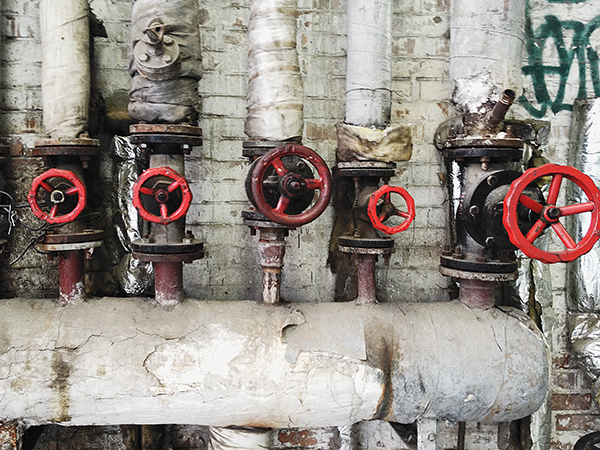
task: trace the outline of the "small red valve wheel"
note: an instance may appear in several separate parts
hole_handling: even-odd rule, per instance
[[[530,169],[512,183],[504,200],[503,223],[508,233],[511,242],[528,256],[546,263],[569,262],[590,251],[600,237],[600,192],[591,178],[572,167],[549,164]],[[590,224],[586,233],[577,244],[560,221],[560,217],[590,212]],[[562,182],[565,177],[577,185],[587,197],[588,201],[559,207],[557,203]],[[567,248],[563,251],[543,251],[532,244],[548,227],[553,229],[562,243]],[[529,197],[523,193],[525,188],[541,177],[551,177],[545,205]],[[519,228],[519,216],[524,208],[540,216],[539,218],[525,235]]]
[[[31,189],[28,195],[28,201],[35,216],[45,221],[50,224],[63,224],[75,220],[85,207],[87,203],[86,190],[85,186],[79,178],[71,171],[59,169],[50,169],[34,179]],[[40,205],[38,199],[43,194],[48,212],[44,211]],[[41,188],[44,192],[38,192]]]
[[[168,167],[159,167],[145,170],[133,185],[133,204],[142,218],[146,221],[165,225],[177,220],[186,214],[192,201],[192,194],[186,181],[186,179],[174,170]],[[155,212],[149,211],[146,205],[151,202],[157,208]],[[142,196],[147,196],[144,200]]]
[[[368,216],[374,228],[389,235],[398,233],[406,230],[415,218],[415,205],[414,200],[410,194],[404,189],[400,187],[385,185],[370,195],[367,211]],[[392,192],[400,195],[405,200],[407,207],[407,212],[398,210],[391,202],[390,195]],[[386,226],[383,222],[391,216],[398,216],[405,219],[401,224],[393,227]],[[379,203],[383,196],[383,204]]]
[[[331,176],[327,165],[319,155],[309,148],[299,145],[285,145],[272,149],[259,159],[252,172],[251,190],[254,201],[258,209],[272,222],[291,227],[297,227],[315,220],[325,209],[329,202],[331,194]],[[290,171],[282,161],[282,158],[287,156],[296,156],[310,162],[318,172],[318,179],[308,179],[297,173]],[[321,191],[317,200],[308,210],[294,215],[285,213],[291,200],[301,197],[308,191],[313,191],[317,190]],[[279,198],[274,208],[266,200],[263,187],[267,170],[271,165],[279,178],[278,184]]]

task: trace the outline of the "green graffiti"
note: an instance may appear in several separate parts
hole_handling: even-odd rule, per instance
[[[572,4],[581,3],[586,1],[588,0],[548,0],[549,3],[557,3],[568,4]]]
[[[536,118],[543,118],[549,108],[555,115],[558,111],[572,110],[572,104],[565,102],[565,92],[568,78],[576,58],[579,82],[577,97],[587,97],[587,67],[589,67],[590,76],[595,96],[600,96],[600,77],[598,55],[590,43],[590,37],[594,31],[600,27],[600,16],[596,17],[586,25],[578,21],[568,20],[562,21],[552,15],[545,16],[545,20],[534,33],[528,10],[526,25],[528,64],[522,68],[523,75],[531,77],[534,90],[535,102],[539,105],[539,109],[523,95],[519,98],[519,102]],[[543,54],[548,40],[551,40],[558,55],[558,65],[548,65],[543,63]],[[551,98],[546,82],[547,76],[558,76],[559,83],[554,99]],[[573,36],[569,45],[565,41],[565,31]]]

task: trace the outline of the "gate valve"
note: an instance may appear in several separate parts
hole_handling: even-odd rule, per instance
[[[272,222],[291,227],[301,226],[314,220],[324,211],[328,204],[331,194],[331,176],[327,165],[319,155],[309,148],[299,145],[285,145],[272,149],[258,160],[252,172],[251,187],[253,202],[263,215]],[[318,178],[307,178],[298,173],[291,172],[281,159],[288,156],[297,156],[311,163],[318,173]],[[291,201],[303,197],[307,192],[319,190],[320,194],[316,202],[306,210],[297,214],[290,214],[288,210]],[[270,176],[266,176],[268,168],[272,166],[277,177],[278,198],[275,206],[271,206],[265,197],[264,186],[273,184]]]
[[[410,194],[403,188],[394,186],[385,185],[370,195],[367,211],[368,216],[374,228],[389,235],[398,233],[407,229],[414,219],[415,215],[415,205],[414,200]],[[391,202],[390,195],[392,192],[400,195],[406,203],[407,207],[407,213],[396,208]],[[391,227],[386,225],[382,222],[393,216],[398,216],[404,219],[401,224]]]
[[[133,185],[133,204],[142,218],[146,221],[166,225],[179,219],[187,213],[192,199],[192,193],[184,177],[169,167],[146,169]],[[148,207],[153,211],[149,211]]]
[[[552,164],[547,164],[536,168],[529,169],[520,177],[512,183],[504,201],[503,223],[513,244],[529,257],[540,260],[545,263],[569,262],[590,251],[600,237],[600,192],[591,178],[572,167]],[[563,217],[590,212],[589,228],[581,240],[577,244],[559,220]],[[588,201],[564,206],[556,206],[564,177],[568,179],[580,188],[587,197]],[[562,251],[544,251],[534,245],[534,241],[549,227],[553,229],[566,249]],[[538,179],[544,177],[552,177],[545,202],[539,202],[524,194],[524,190]],[[519,229],[519,217],[522,213],[523,208],[539,215],[539,219],[535,222],[529,231],[525,234]]]
[[[86,190],[85,186],[79,178],[71,171],[59,169],[50,169],[34,179],[31,189],[28,195],[28,201],[35,216],[45,221],[50,224],[63,224],[75,220],[85,207],[87,203]],[[48,212],[44,211],[40,205],[38,198],[43,195]],[[43,192],[39,192],[40,188]]]

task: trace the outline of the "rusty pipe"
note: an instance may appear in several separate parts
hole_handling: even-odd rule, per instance
[[[58,252],[59,279],[60,293],[60,302],[63,306],[84,298],[85,294],[84,267],[84,250],[70,250],[68,251],[62,251]]]
[[[515,91],[508,89],[503,92],[503,93],[499,101],[495,105],[488,115],[487,117],[485,127],[490,131],[495,131],[504,118],[508,110],[514,101],[516,96]]]

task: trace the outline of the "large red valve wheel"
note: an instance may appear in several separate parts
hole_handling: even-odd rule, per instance
[[[139,178],[135,181],[133,188],[133,204],[142,218],[147,221],[164,225],[176,221],[187,213],[193,197],[190,189],[185,178],[174,170],[168,167],[159,167],[145,170]],[[142,195],[151,197],[158,207],[159,215],[153,213],[146,208],[142,199]],[[178,191],[177,201],[181,202],[177,206],[173,212],[168,211],[173,208],[173,194]]]
[[[260,212],[272,222],[291,227],[297,227],[315,220],[325,209],[329,202],[331,194],[331,176],[327,165],[319,155],[309,148],[299,145],[284,145],[271,150],[259,159],[252,172],[251,188],[253,199]],[[281,160],[288,156],[296,156],[310,162],[318,172],[318,178],[308,179],[297,173],[290,171]],[[279,178],[279,198],[274,208],[266,200],[263,187],[267,170],[271,165]],[[295,215],[285,213],[292,199],[300,197],[308,191],[316,191],[320,191],[317,201],[307,210]]]
[[[59,169],[50,169],[34,179],[31,189],[28,195],[28,201],[35,216],[45,221],[50,224],[63,224],[75,220],[85,207],[87,203],[86,188],[82,181],[71,171]],[[77,195],[77,204],[65,214],[61,210],[64,204]],[[47,212],[43,210],[38,201],[39,190],[42,189],[46,198],[46,205],[49,211]]]
[[[546,263],[569,262],[590,251],[600,237],[600,192],[591,178],[572,167],[549,164],[530,169],[512,183],[504,201],[503,223],[513,244],[528,256]],[[590,224],[586,233],[579,242],[575,242],[559,219],[563,217],[590,212]],[[556,206],[564,177],[568,179],[577,185],[587,196],[588,201],[564,206]],[[543,251],[533,244],[546,228],[552,228],[566,249],[562,251]],[[545,205],[529,197],[523,193],[526,187],[542,177],[551,177]],[[539,215],[538,219],[525,235],[519,228],[519,210],[522,206]]]
[[[395,186],[384,185],[376,191],[370,196],[367,211],[368,216],[374,228],[390,235],[405,231],[413,221],[415,216],[415,205],[414,200],[410,194],[403,188]],[[391,202],[390,193],[397,193],[405,200],[407,207],[407,211],[402,211],[396,208]],[[398,216],[404,219],[402,223],[396,226],[391,227],[382,223],[391,216]],[[377,211],[379,202],[383,196],[383,204],[379,207],[380,212]]]

